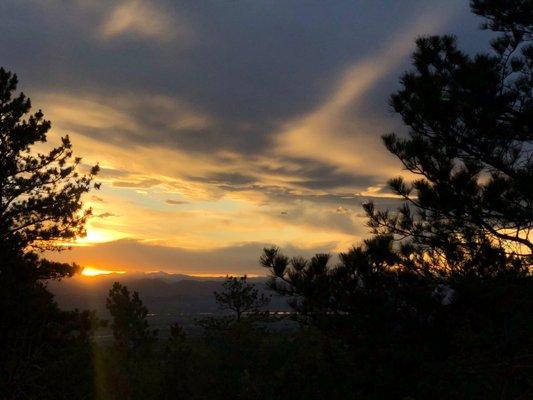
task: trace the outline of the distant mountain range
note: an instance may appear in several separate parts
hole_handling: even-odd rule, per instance
[[[225,278],[213,278],[195,277],[179,274],[171,274],[163,272],[153,272],[151,273],[136,273],[114,274],[91,276],[77,276],[57,282],[49,282],[48,287],[55,296],[58,303],[64,309],[90,309],[95,310],[103,317],[109,317],[104,304],[109,290],[114,282],[117,281],[138,292],[141,299],[152,315],[189,315],[216,314],[220,312],[214,299],[213,292],[222,290],[221,284]],[[266,277],[259,277],[255,278],[248,278],[249,282],[254,284],[264,293],[273,296],[269,309],[276,311],[285,311],[289,309],[285,299],[276,295],[265,287]]]

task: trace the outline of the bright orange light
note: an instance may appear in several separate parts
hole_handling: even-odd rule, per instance
[[[99,269],[91,267],[84,267],[83,271],[81,273],[82,275],[87,276],[94,276],[101,275],[114,274],[112,273],[119,274],[124,274],[127,272],[126,271],[106,270]]]
[[[109,230],[96,230],[89,227],[86,236],[82,237],[78,237],[74,243],[70,243],[67,245],[74,246],[85,246],[108,242],[119,239],[123,237],[120,233]]]

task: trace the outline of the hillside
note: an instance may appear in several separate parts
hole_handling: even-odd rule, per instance
[[[158,316],[167,315],[177,315],[194,316],[208,314],[215,314],[220,312],[214,299],[213,292],[220,291],[223,278],[200,278],[184,275],[160,273],[138,274],[133,273],[122,275],[118,274],[100,275],[91,277],[79,276],[59,282],[51,281],[48,285],[60,306],[65,309],[95,309],[102,318],[108,318],[105,302],[107,294],[113,283],[117,281],[138,292],[140,296],[150,313]],[[288,311],[286,300],[275,295],[265,287],[266,278],[249,278],[250,282],[256,284],[259,289],[268,295],[272,295],[272,301],[269,308],[275,311]]]

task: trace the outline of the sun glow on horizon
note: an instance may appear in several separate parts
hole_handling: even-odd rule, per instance
[[[126,272],[127,271],[107,270],[99,269],[92,267],[84,267],[84,268],[81,273],[81,275],[90,277],[95,276],[101,275],[118,274],[125,274]]]

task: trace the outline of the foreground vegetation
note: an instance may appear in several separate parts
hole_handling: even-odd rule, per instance
[[[83,210],[82,195],[95,187],[96,166],[80,173],[80,159],[74,157],[68,137],[46,155],[32,152],[33,145],[45,141],[50,125],[40,111],[25,119],[32,106],[24,94],[16,95],[17,78],[0,68],[0,306],[2,313],[0,368],[0,394],[8,399],[384,399],[528,399],[533,391],[533,239],[533,156],[533,5],[530,0],[471,0],[472,10],[487,20],[484,27],[497,33],[490,52],[471,56],[460,51],[453,36],[419,38],[413,58],[414,69],[402,77],[400,90],[392,96],[391,103],[409,129],[407,136],[385,135],[384,144],[417,179],[410,183],[400,178],[390,181],[390,190],[405,202],[398,210],[384,210],[372,203],[364,204],[373,237],[340,255],[336,265],[326,253],[308,259],[286,257],[279,248],[267,248],[259,260],[270,276],[269,287],[289,300],[300,328],[290,333],[271,330],[267,299],[243,278],[228,278],[223,292],[214,295],[227,315],[199,321],[204,335],[188,338],[177,324],[171,327],[170,338],[159,338],[146,322],[147,311],[138,295],[117,283],[111,288],[107,302],[114,341],[109,347],[94,343],[93,331],[103,324],[92,311],[61,311],[46,288],[46,281],[71,277],[79,267],[44,260],[40,250],[62,250],[61,243],[82,234],[90,210]]]
[[[530,313],[532,302],[532,283],[504,280],[484,285],[468,281],[462,283],[469,286],[456,289],[462,296],[443,306],[441,297],[424,309],[432,311],[423,320],[415,310],[409,315],[391,317],[392,308],[385,309],[382,301],[372,303],[366,290],[359,291],[365,308],[357,315],[308,315],[305,319],[298,313],[301,325],[299,330],[279,332],[270,328],[275,319],[257,307],[241,315],[233,306],[243,304],[264,304],[245,278],[228,278],[223,300],[217,296],[222,307],[231,306],[234,312],[226,315],[197,321],[203,328],[203,335],[188,337],[177,324],[171,327],[170,337],[156,340],[157,334],[146,323],[146,310],[135,293],[117,283],[110,292],[108,303],[113,318],[111,323],[115,340],[111,346],[97,346],[93,348],[96,364],[98,398],[109,399],[280,399],[322,399],[326,396],[336,399],[379,399],[386,398],[455,399],[528,398],[533,384],[530,361],[532,323]]]

